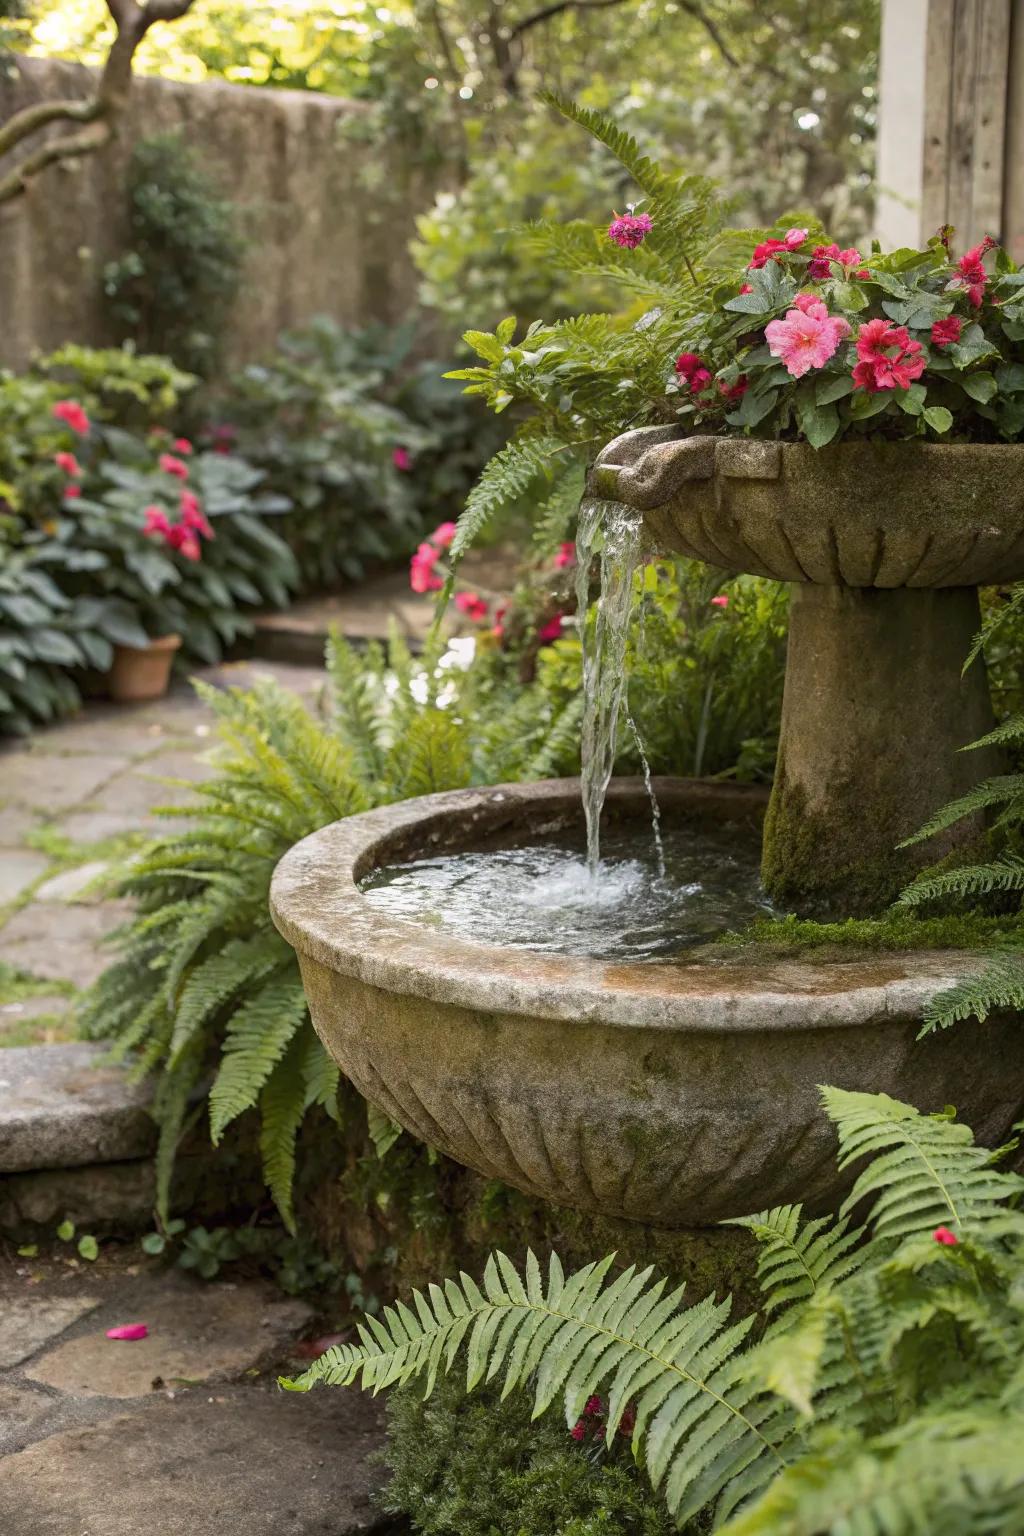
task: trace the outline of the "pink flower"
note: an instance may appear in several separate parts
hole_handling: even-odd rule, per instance
[[[727,385],[723,379],[718,379],[718,386],[719,392],[728,403],[733,403],[741,399],[747,391],[749,381],[745,374],[739,376],[733,385]]]
[[[443,581],[434,575],[434,569],[438,556],[438,552],[431,543],[422,543],[410,561],[410,584],[412,591],[422,594],[431,591],[440,590],[443,586]]]
[[[772,356],[780,358],[792,377],[799,378],[813,368],[822,368],[835,353],[841,340],[849,333],[850,327],[845,318],[829,316],[824,304],[811,300],[788,311],[784,319],[776,319],[766,326],[765,335]]]
[[[476,594],[459,592],[454,599],[456,608],[474,622],[481,622],[487,617],[488,607],[487,602]]]
[[[409,452],[405,447],[397,446],[392,450],[392,461],[395,468],[401,472],[411,472],[412,462]]]
[[[63,489],[62,498],[65,501],[71,501],[80,498],[82,494],[81,487],[76,484],[69,484]]]
[[[188,467],[180,458],[168,453],[162,453],[158,460],[158,468],[162,472],[182,480],[188,479]]]
[[[931,332],[931,339],[934,345],[942,347],[958,342],[961,336],[962,324],[961,320],[958,316],[952,315],[932,323]]]
[[[738,291],[740,296],[753,292],[753,285],[745,282],[740,287]]]
[[[176,453],[187,456],[192,454],[193,450],[193,446],[190,440],[180,436],[173,441],[172,446]]]
[[[906,328],[893,326],[883,319],[874,319],[860,326],[856,343],[858,361],[853,370],[854,386],[873,393],[896,388],[907,389],[912,381],[920,376],[926,366],[920,342],[911,339]]]
[[[955,1234],[948,1228],[944,1226],[940,1226],[933,1232],[933,1240],[943,1245],[950,1246],[957,1245],[959,1240]]]
[[[676,359],[675,370],[692,394],[699,394],[711,383],[712,377],[711,373],[697,354],[685,352]]]
[[[67,400],[56,401],[52,407],[51,413],[54,418],[66,424],[69,428],[80,436],[84,436],[88,433],[90,426],[89,419],[83,407],[75,401]]]
[[[83,472],[74,454],[62,450],[54,455],[54,463],[63,473],[72,478],[80,478]]]
[[[867,280],[871,278],[871,273],[869,269],[865,267],[861,267],[854,272],[854,277],[858,279]]]
[[[106,1338],[117,1341],[135,1341],[145,1339],[149,1332],[147,1325],[139,1323],[110,1328],[106,1332]]]
[[[203,513],[199,499],[194,493],[188,490],[184,490],[181,495],[180,504],[182,523],[186,528],[199,533],[205,538],[210,539],[214,537],[213,529]]]
[[[553,564],[558,569],[565,569],[573,567],[576,563],[576,551],[574,543],[568,541],[562,543],[558,551],[553,558]]]
[[[729,604],[729,597],[725,594],[718,594],[710,599],[710,605],[720,609],[726,609]]]
[[[190,533],[180,541],[179,551],[183,558],[196,562],[201,559],[201,546],[197,537]]]
[[[582,1419],[577,1422],[570,1432],[571,1438],[577,1442],[582,1442],[585,1436],[585,1426]]]
[[[446,549],[451,545],[457,530],[457,526],[454,522],[448,521],[438,526],[430,536],[430,542],[439,549]]]
[[[748,266],[748,270],[756,270],[764,267],[770,259],[775,258],[779,252],[787,250],[786,241],[775,238],[769,238],[756,246]]]
[[[641,245],[653,227],[652,221],[649,215],[644,213],[637,215],[615,215],[607,230],[608,238],[622,248],[633,249]]]
[[[164,510],[155,505],[150,505],[144,509],[144,520],[143,533],[148,536],[158,535],[166,539],[170,532],[170,525]]]
[[[561,637],[563,622],[563,615],[559,613],[555,615],[540,628],[537,633],[537,637],[541,645],[552,643]]]
[[[801,292],[794,297],[794,306],[804,313],[819,319],[824,319],[828,317],[827,308],[820,296],[812,293]]]
[[[957,266],[956,276],[952,280],[952,285],[966,289],[969,301],[975,308],[980,307],[988,277],[983,264],[983,259],[986,253],[998,243],[988,235],[981,243],[964,254]]]
[[[789,228],[784,236],[783,243],[786,249],[790,251],[798,249],[806,240],[808,236],[808,232],[805,228]]]
[[[491,633],[496,640],[501,640],[505,634],[504,621],[508,608],[508,604],[500,604],[495,611],[495,622]]]

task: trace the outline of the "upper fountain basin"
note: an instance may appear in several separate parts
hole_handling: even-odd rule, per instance
[[[613,440],[601,453],[589,479],[592,494],[642,510],[649,539],[660,552],[682,554],[723,569],[791,581],[866,587],[957,587],[1008,582],[1024,578],[1024,454],[1018,445],[1001,445],[850,441],[816,451],[807,444],[681,435],[676,427],[653,427],[629,432]]]
[[[395,861],[477,846],[503,830],[527,837],[578,824],[583,817],[577,779],[430,795],[349,818],[312,834],[284,856],[274,876],[270,904],[277,927],[298,952],[314,1024],[331,1055],[364,1095],[421,1139],[478,1171],[555,1202],[666,1227],[693,1226],[787,1202],[831,1200],[838,1191],[833,1130],[819,1111],[818,1084],[890,1093],[931,1111],[953,1101],[984,1143],[998,1145],[1019,1114],[1024,1078],[1024,1037],[1014,1021],[997,1018],[918,1043],[923,1005],[977,960],[960,954],[901,954],[827,962],[802,958],[764,962],[737,949],[735,959],[617,963],[475,943],[380,912],[358,888],[369,871]],[[759,789],[682,780],[655,780],[665,821],[757,822],[765,804]],[[606,814],[612,820],[650,815],[642,781],[618,780],[610,788]]]

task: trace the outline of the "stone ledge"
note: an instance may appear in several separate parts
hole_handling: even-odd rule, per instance
[[[156,1128],[147,1110],[150,1097],[149,1085],[131,1083],[124,1068],[101,1064],[108,1051],[103,1045],[81,1042],[65,1044],[9,1048],[0,1053],[0,1174],[132,1161],[150,1156],[156,1141]]]

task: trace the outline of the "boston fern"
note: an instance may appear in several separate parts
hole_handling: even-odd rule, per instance
[[[612,1256],[568,1276],[552,1254],[546,1280],[532,1253],[522,1275],[503,1253],[491,1256],[481,1287],[465,1273],[363,1321],[357,1343],[334,1346],[289,1388],[360,1383],[375,1391],[425,1377],[427,1391],[464,1356],[469,1390],[485,1380],[533,1392],[535,1417],[559,1400],[572,1427],[601,1393],[608,1439],[631,1423],[634,1451],[680,1525],[704,1517],[729,1536],[968,1536],[1024,1529],[1023,1218],[1016,1209],[1024,1179],[995,1169],[994,1160],[950,1114],[924,1116],[891,1098],[824,1088],[823,1104],[837,1131],[842,1169],[869,1158],[836,1219],[805,1221],[799,1207],[778,1208],[740,1221],[762,1245],[759,1269],[764,1317],[731,1321],[729,1300],[683,1307],[684,1291],[631,1268],[611,1279]],[[864,1227],[851,1223],[869,1205]]]
[[[305,1115],[319,1110],[337,1119],[343,1099],[352,1113],[366,1114],[368,1139],[383,1156],[399,1135],[398,1128],[344,1087],[312,1029],[294,953],[274,930],[267,905],[274,865],[295,842],[332,821],[388,801],[510,776],[537,777],[563,766],[553,747],[566,736],[561,713],[576,723],[572,695],[557,709],[543,696],[509,710],[506,695],[461,697],[439,708],[439,691],[472,688],[439,666],[440,641],[415,661],[396,635],[387,656],[379,645],[358,656],[339,638],[328,647],[329,709],[322,722],[269,681],[249,692],[199,687],[218,719],[220,747],[207,780],[197,785],[192,803],[160,813],[188,824],[153,841],[129,864],[118,891],[137,902],[137,914],[117,936],[118,955],[86,998],[83,1017],[87,1034],[112,1040],[115,1056],[134,1060],[136,1073],[155,1077],[155,1112],[159,1123],[158,1208],[166,1220],[176,1148],[184,1131],[206,1108],[215,1144],[244,1113],[258,1111],[264,1177],[288,1227],[293,1226],[292,1190],[297,1135]]]

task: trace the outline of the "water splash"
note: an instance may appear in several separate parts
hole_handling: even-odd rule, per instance
[[[639,756],[645,788],[651,809],[651,821],[656,860],[659,878],[664,880],[666,872],[665,853],[661,827],[661,811],[653,785],[651,768],[639,730],[626,702],[624,709],[625,719],[632,736]]]
[[[625,654],[633,603],[634,575],[640,561],[642,514],[619,503],[587,498],[581,504],[578,524],[576,593],[583,652],[584,717],[582,730],[581,787],[587,831],[587,866],[592,879],[596,876],[600,859],[600,816],[613,769],[618,725],[626,690]],[[600,549],[600,596],[593,625],[588,628],[589,578],[592,560]]]

